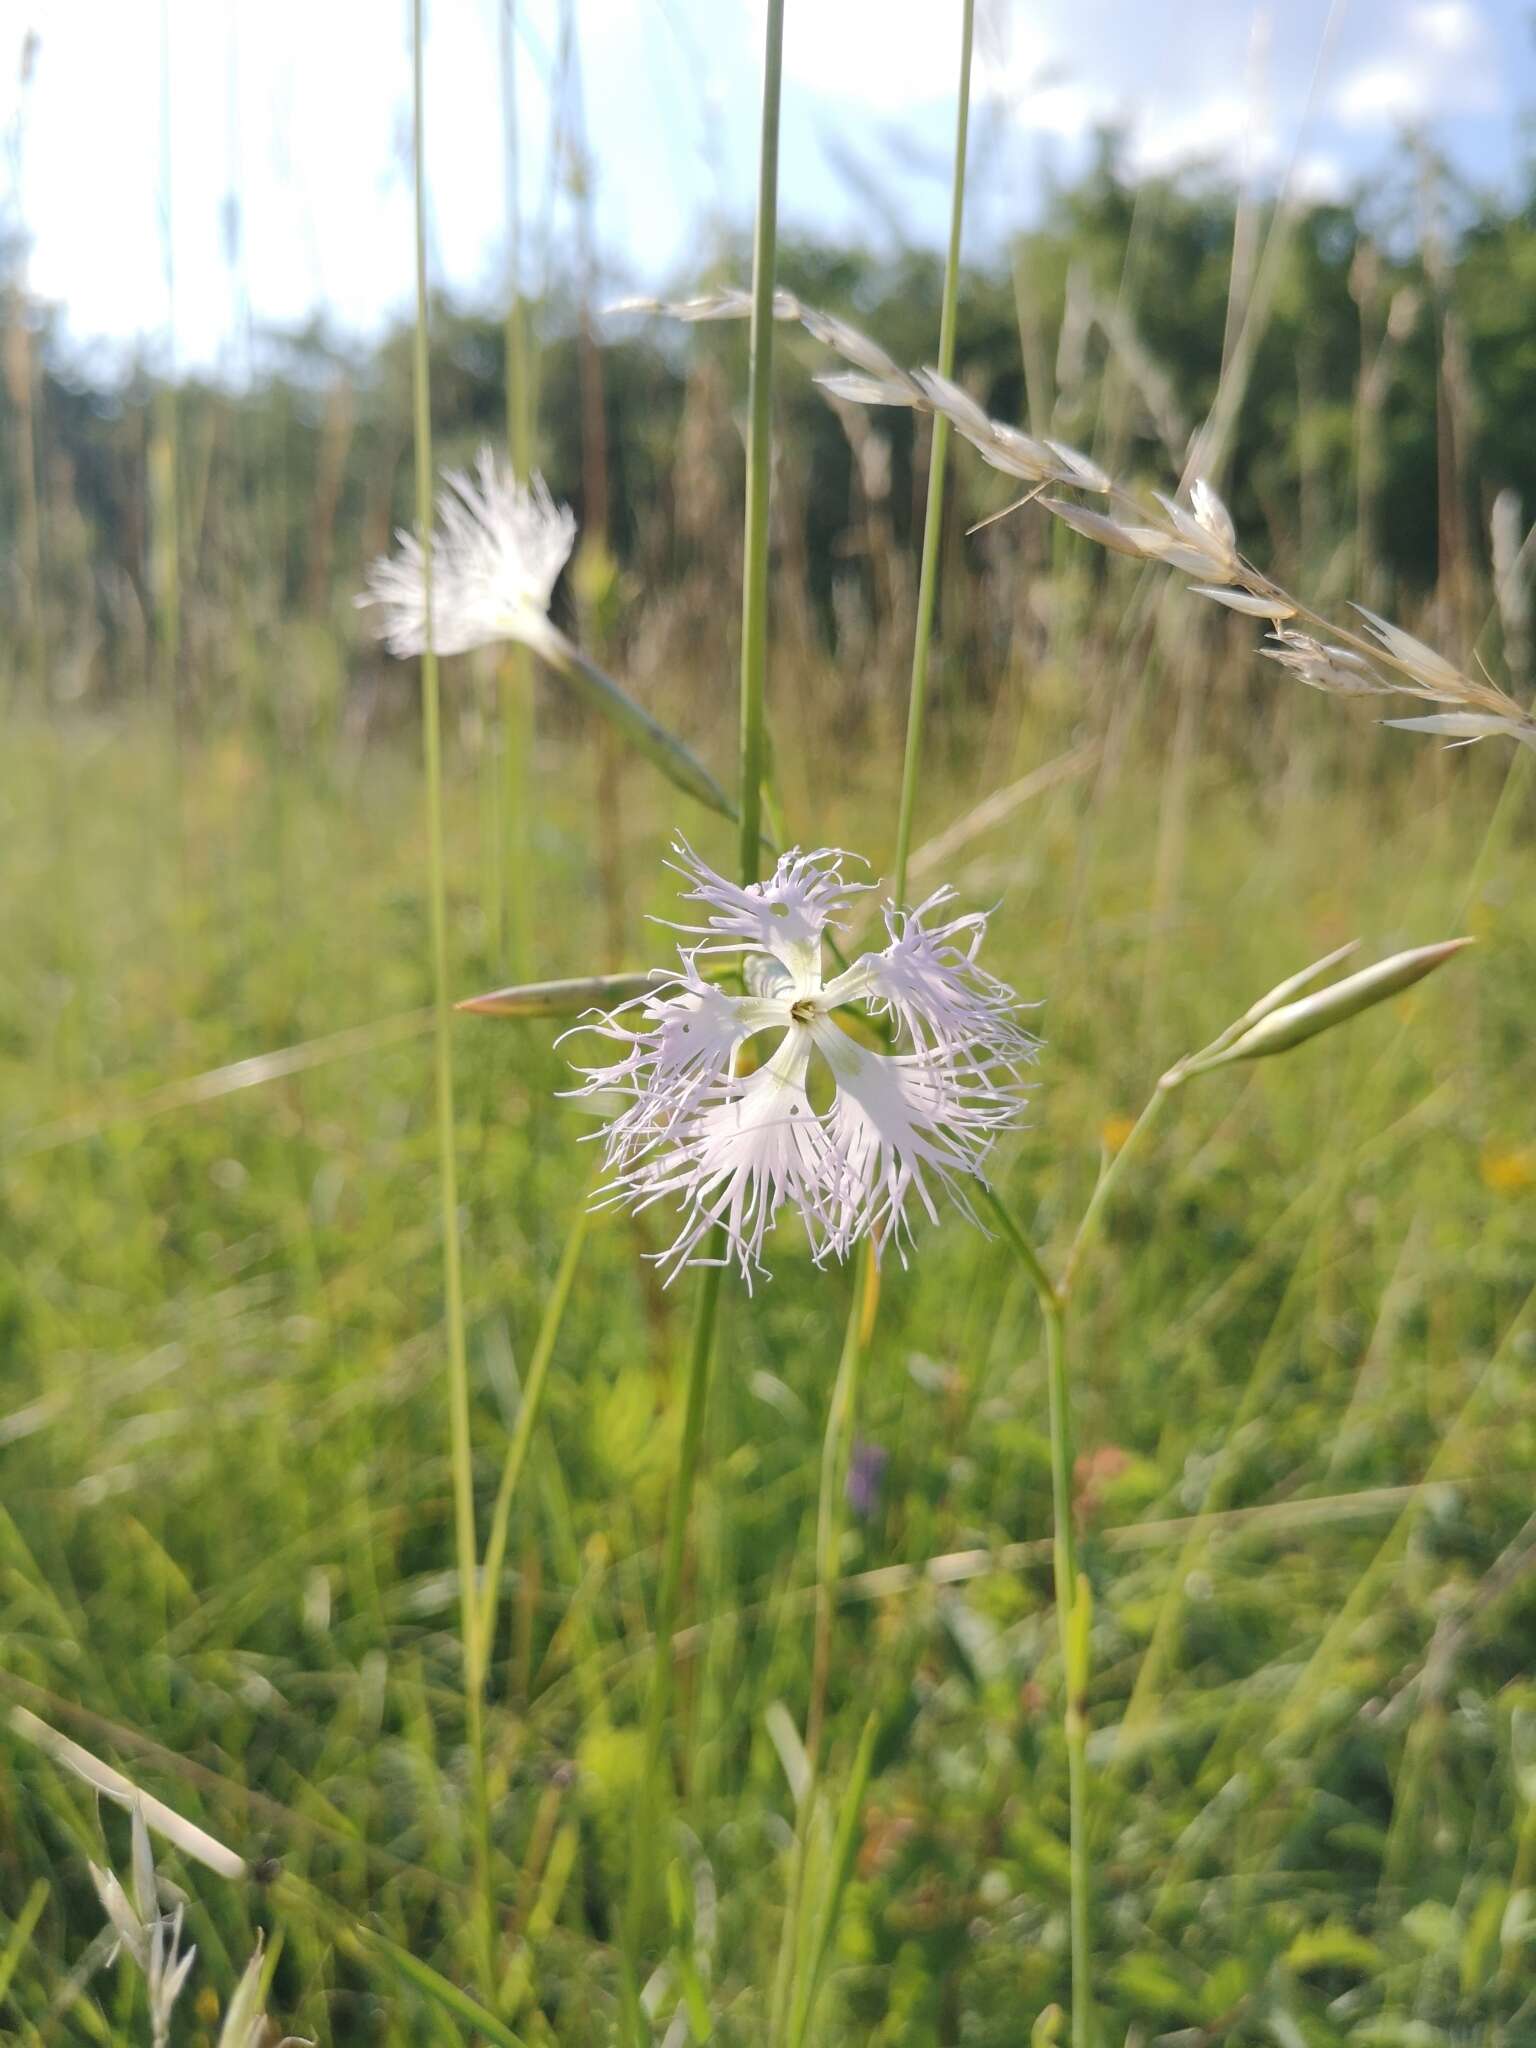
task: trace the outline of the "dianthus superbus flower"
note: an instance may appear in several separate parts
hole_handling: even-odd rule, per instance
[[[541,476],[524,485],[486,447],[480,451],[474,476],[462,471],[445,472],[433,542],[431,643],[439,654],[456,654],[504,639],[544,648],[550,634],[548,614],[553,588],[573,548],[577,524],[569,508],[555,503]],[[378,607],[380,635],[394,654],[403,658],[422,653],[428,644],[422,543],[418,535],[400,532],[398,553],[373,562],[359,605]]]
[[[605,1197],[641,1209],[666,1199],[680,1204],[682,1228],[660,1260],[669,1278],[684,1264],[706,1262],[712,1229],[724,1229],[727,1257],[749,1282],[762,1270],[765,1237],[785,1205],[802,1215],[815,1259],[842,1258],[863,1238],[907,1252],[915,1207],[937,1221],[936,1195],[943,1190],[969,1215],[966,1182],[979,1177],[998,1133],[1018,1122],[1024,1102],[1019,1070],[1037,1046],[1017,1020],[1018,998],[976,962],[988,920],[980,912],[944,918],[954,893],[942,888],[910,913],[885,905],[886,945],[829,974],[824,941],[866,886],[844,879],[845,853],[784,854],[769,880],[741,888],[724,879],[678,841],[674,866],[690,885],[683,900],[704,906],[704,921],[675,927],[696,940],[646,995],[589,1025],[622,1049],[613,1063],[584,1071],[583,1095],[627,1097],[601,1133],[612,1178]],[[720,955],[737,959],[744,993],[732,993],[705,975]]]
[[[576,519],[568,507],[556,503],[540,476],[525,484],[488,447],[481,449],[475,472],[445,471],[432,545],[430,641],[433,652],[450,656],[502,641],[525,644],[678,787],[714,811],[734,817],[734,808],[707,767],[554,625],[548,614],[554,587],[575,543]],[[377,612],[376,630],[392,653],[403,659],[426,653],[429,639],[426,562],[421,536],[401,531],[396,554],[374,561],[357,604]]]

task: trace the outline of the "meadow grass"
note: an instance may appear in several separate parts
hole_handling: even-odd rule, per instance
[[[0,1420],[0,1687],[267,1868],[247,1887],[177,1868],[200,1958],[185,2024],[210,2032],[263,1926],[282,1941],[268,2006],[289,2028],[336,2041],[458,2039],[470,2030],[348,1933],[364,1925],[459,1984],[478,1973],[468,1893],[475,1804],[460,1685],[451,1471],[441,1422],[442,1262],[435,1213],[419,769],[400,742],[288,752],[233,730],[182,753],[180,831],[165,830],[175,766],[163,725],[133,715],[71,729],[18,723],[1,804],[12,885],[0,914],[0,1210],[6,1402]],[[1467,920],[1478,951],[1394,1005],[1287,1057],[1185,1089],[1118,1187],[1076,1305],[1077,1531],[1093,1598],[1094,1988],[1104,2037],[1392,2042],[1529,2038],[1533,1605],[1521,1567],[1533,1443],[1532,848],[1518,821],[1483,867]],[[843,1513],[823,1746],[833,1798],[807,1870],[806,1938],[830,1963],[807,2039],[1007,2042],[1067,1991],[1067,1779],[1051,1581],[1046,1365],[1036,1307],[1004,1244],[955,1225],[928,1235],[910,1272],[889,1259],[860,1393],[859,1439],[890,1454],[874,1505]],[[1100,1165],[1163,1072],[1286,971],[1359,934],[1378,953],[1457,930],[1504,764],[1368,734],[1344,757],[1289,717],[1261,771],[1211,739],[1171,783],[1159,706],[1149,699],[1114,744],[946,862],[970,900],[997,901],[991,964],[1044,1006],[1041,1085],[1000,1177],[1010,1207],[1059,1259]],[[501,2013],[522,2040],[607,2040],[649,1653],[646,1613],[676,1466],[690,1303],[642,1264],[661,1226],[606,1216],[590,1228],[509,1532],[485,1728]],[[770,1287],[723,1297],[672,1717],[681,1825],[664,1850],[669,1992],[697,2039],[760,2040],[776,1973],[811,1670],[823,1429],[855,1272],[816,1273],[785,1229]],[[549,1024],[454,1026],[475,1486],[483,1530],[546,1300],[592,1165]],[[136,1980],[103,1969],[86,1860],[125,1845],[80,1784],[18,1740],[0,1778],[5,2029],[25,2041],[147,2039]],[[582,972],[605,956],[586,749],[546,730],[537,767],[538,972]],[[1066,669],[1017,704],[1013,746],[954,695],[937,703],[917,843],[1006,779],[1082,744]],[[784,809],[836,843],[881,845],[889,828],[892,747],[801,748],[781,760]],[[502,977],[482,895],[478,763],[451,743],[446,791],[449,985],[469,993]],[[378,1044],[213,1100],[164,1108],[166,1081],[383,1020]],[[621,782],[626,917],[665,910],[670,800],[637,766]],[[836,1926],[817,1920],[839,1855],[850,1863]],[[836,1809],[874,1714],[864,1796]],[[728,863],[732,829],[720,821],[702,848]]]

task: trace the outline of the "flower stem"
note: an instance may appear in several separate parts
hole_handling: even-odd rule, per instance
[[[795,1843],[769,2018],[769,2048],[779,2048],[797,2006],[794,1991],[806,1900],[806,1883],[822,1775],[821,1752],[839,1571],[844,1491],[862,1364],[872,1336],[879,1298],[880,1268],[872,1244],[864,1241],[823,1441],[817,1521],[815,1612],[811,1677],[804,1746],[810,1772],[796,1803]]]
[[[750,367],[741,673],[739,838],[741,878],[744,885],[759,879],[761,796],[764,761],[764,702],[767,654],[774,272],[776,263],[778,158],[784,0],[768,0],[750,342]]]
[[[1090,2048],[1093,2035],[1091,1903],[1091,1870],[1088,1841],[1088,1789],[1086,1687],[1089,1673],[1087,1629],[1089,1583],[1077,1570],[1072,1498],[1073,1447],[1065,1303],[1058,1297],[1053,1307],[1041,1300],[1047,1347],[1053,1510],[1053,1564],[1065,1694],[1063,1720],[1069,1775],[1069,1897],[1072,2017],[1071,2048]]]
[[[843,1491],[856,1412],[861,1369],[872,1333],[879,1295],[879,1264],[872,1247],[866,1239],[854,1290],[838,1372],[829,1406],[821,1463],[816,1550],[817,1584],[811,1684],[804,1745],[814,1767],[818,1761],[824,1721],[843,1518]]]
[[[742,641],[739,865],[744,887],[759,879],[767,633],[773,300],[776,253],[777,178],[784,0],[768,0],[751,333]],[[677,1479],[670,1495],[639,1783],[634,1804],[628,1892],[621,1928],[622,2005],[626,2038],[637,2048],[648,2031],[640,2002],[640,1953],[663,1846],[656,1810],[665,1723],[670,1698],[672,1647],[686,1541],[697,1472],[725,1250],[725,1230],[716,1225],[707,1241],[693,1336]]]
[[[527,648],[515,644],[503,650],[499,673],[504,788],[502,855],[507,913],[505,930],[498,933],[515,977],[522,981],[532,975],[532,836],[533,758],[536,733],[533,660]],[[514,474],[526,484],[534,464],[533,378],[527,311],[521,292],[521,224],[518,177],[515,51],[515,0],[503,0],[501,15],[501,50],[506,179],[508,285],[504,332],[504,358],[508,456]]]
[[[434,1056],[439,1195],[442,1236],[455,1543],[459,1579],[465,1715],[471,1778],[476,1946],[483,1987],[489,1997],[494,1987],[487,1808],[475,1582],[477,1554],[459,1227],[448,968],[439,678],[432,628],[432,529],[433,495],[425,216],[422,0],[413,0],[413,141],[416,247],[416,308],[413,363],[414,441],[417,524],[421,536],[425,642],[421,665],[430,934],[433,982]]]
[[[729,818],[736,815],[728,797],[692,752],[631,697],[584,652],[555,627],[546,623],[538,635],[538,652],[556,674],[616,729],[628,746],[646,756],[670,782],[703,805]],[[756,880],[758,872],[754,857],[750,878]]]
[[[717,1228],[710,1237],[696,1306],[678,1471],[670,1496],[654,1628],[654,1650],[643,1735],[642,1758],[632,1816],[628,1889],[621,1929],[621,1958],[627,2039],[638,2045],[647,2035],[639,2000],[641,1947],[655,1889],[656,1868],[663,1858],[658,1814],[663,1741],[671,1692],[672,1650],[690,1510],[698,1466],[724,1252],[724,1233]]]
[[[1053,1570],[1064,1689],[1063,1723],[1069,1775],[1069,1845],[1072,2048],[1091,2048],[1093,2036],[1091,1908],[1091,1875],[1088,1845],[1088,1803],[1086,1690],[1088,1675],[1089,1582],[1078,1573],[1072,1509],[1073,1446],[1066,1295],[1049,1276],[1039,1256],[997,1194],[988,1187],[985,1197],[1037,1296],[1045,1329],[1053,1506]]]
[[[1175,1067],[1163,1076],[1121,1145],[1104,1166],[1079,1224],[1063,1269],[1061,1291],[1064,1297],[1069,1294],[1080,1261],[1090,1243],[1104,1208],[1128,1158],[1136,1151],[1171,1093],[1182,1082],[1183,1073]]]
[[[903,766],[892,896],[899,907],[905,900],[907,871],[920,762],[930,663],[931,639],[937,591],[949,422],[944,413],[936,413],[933,421],[908,720]],[[956,311],[966,163],[975,0],[964,0],[950,228],[943,287],[938,367],[945,378],[952,377],[955,348]]]
[[[549,1366],[577,1272],[592,1216],[590,1185],[572,1220],[539,1328],[493,1508],[482,1571],[477,1649],[482,1684],[493,1649],[499,1600],[498,1591],[513,1502],[541,1412]]]

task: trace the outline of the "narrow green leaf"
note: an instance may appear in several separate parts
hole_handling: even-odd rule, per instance
[[[572,1218],[554,1280],[542,1316],[513,1431],[507,1447],[485,1547],[481,1581],[480,1625],[477,1640],[479,1665],[476,1676],[482,1680],[491,1658],[495,1639],[501,1575],[513,1502],[541,1411],[548,1370],[575,1278],[592,1215],[588,1199],[583,1200]]]
[[[50,1895],[50,1887],[47,1879],[39,1878],[32,1886],[12,1927],[4,1949],[0,1954],[0,2005],[4,2002],[12,1977]]]
[[[373,1929],[359,1927],[349,1932],[348,1946],[353,1938],[363,1960],[375,1958],[399,1979],[414,1987],[439,2007],[504,2048],[526,2048],[522,2038],[475,1999],[431,1967]]]
[[[708,770],[695,755],[557,629],[551,627],[538,638],[537,651],[572,689],[618,729],[628,744],[649,760],[668,780],[708,808],[731,819],[737,816],[736,808]]]
[[[1508,1890],[1502,1883],[1494,1882],[1486,1890],[1473,1913],[1462,1941],[1459,1958],[1459,1974],[1463,1995],[1470,1999],[1482,1988],[1492,1971],[1498,1954],[1500,1932],[1508,1900]]]
[[[793,2004],[791,2048],[802,2048],[813,2012],[816,1995],[840,1915],[842,1901],[854,1859],[858,1824],[869,1779],[880,1718],[873,1712],[866,1719],[845,1791],[839,1806],[832,1851],[830,1879],[818,1923],[814,1933],[806,1979]]]

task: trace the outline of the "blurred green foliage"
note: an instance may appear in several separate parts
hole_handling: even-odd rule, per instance
[[[1444,577],[1479,573],[1492,497],[1508,486],[1536,509],[1536,346],[1521,312],[1536,265],[1533,202],[1468,192],[1426,152],[1405,160],[1401,190],[1377,188],[1357,205],[1238,208],[1227,187],[1188,177],[1131,182],[1109,138],[1092,172],[1051,197],[1041,227],[1016,239],[1005,261],[964,275],[961,372],[994,413],[1090,446],[1126,482],[1171,488],[1226,371],[1242,402],[1216,466],[1252,555],[1338,594],[1410,599]],[[362,352],[316,324],[258,340],[252,382],[234,390],[189,380],[176,390],[177,517],[192,697],[219,700],[229,679],[217,624],[232,617],[269,630],[299,614],[341,622],[365,561],[409,513],[409,331]],[[157,435],[153,373],[98,389],[58,342],[45,308],[27,310],[42,366],[35,417],[46,605],[59,621],[53,640],[84,645],[74,694],[118,695],[145,666],[154,577],[147,486]],[[677,580],[700,550],[687,497],[700,480],[685,458],[688,403],[709,363],[721,371],[699,454],[724,502],[737,502],[741,453],[727,394],[741,390],[746,332],[733,324],[689,329],[626,318],[603,323],[600,379],[609,542],[657,590]],[[850,441],[806,374],[832,360],[797,332],[787,336],[778,403],[795,558],[824,633],[832,633],[833,581],[860,549],[861,510]],[[791,242],[780,253],[784,284],[863,326],[902,362],[931,357],[939,259],[914,249],[883,255]],[[440,452],[450,463],[503,436],[501,324],[444,302],[434,312],[433,388]],[[539,313],[539,458],[554,487],[585,516],[581,318],[571,287],[560,286]],[[874,418],[889,443],[889,518],[897,546],[906,546],[922,515],[909,415]],[[20,511],[14,463],[0,477],[0,516],[13,531]],[[980,483],[984,511],[1006,503],[1002,478]],[[744,247],[712,272],[737,281],[748,265]],[[1235,245],[1252,253],[1231,303]]]
[[[180,2038],[208,2043],[259,1929],[282,1943],[268,2005],[292,2029],[343,2044],[461,2041],[469,2029],[377,1939],[461,1985],[475,1981],[464,1889],[472,1812],[459,1681],[429,1069],[421,812],[410,672],[365,648],[350,596],[409,500],[406,341],[355,360],[316,332],[273,343],[250,390],[91,390],[50,351],[35,403],[42,638],[8,632],[0,974],[0,2036],[31,2043],[143,2041],[142,1990],[106,1953],[85,1859],[125,1858],[123,1821],[3,1723],[21,1702],[241,1849],[258,1875],[236,1887],[168,1858],[200,1956]],[[1046,1006],[1033,1118],[1000,1162],[1015,1209],[1056,1252],[1157,1076],[1287,972],[1360,933],[1371,957],[1468,928],[1484,943],[1398,1003],[1261,1068],[1196,1081],[1117,1191],[1079,1296],[1077,1509],[1093,1598],[1094,1928],[1105,2045],[1405,2048],[1536,2041],[1536,1615],[1529,1520],[1536,1437],[1533,849],[1528,778],[1504,791],[1507,754],[1420,746],[1255,664],[1252,631],[1026,517],[965,540],[1005,486],[960,451],[918,837],[972,820],[933,878],[996,910],[987,964]],[[1054,2040],[1066,1986],[1066,1774],[1048,1548],[1050,1477],[1037,1312],[1002,1246],[952,1218],[887,1270],[858,1426],[878,1479],[848,1514],[828,1707],[828,1820],[873,1711],[873,1769],[812,2042],[931,2048]],[[689,1284],[656,1285],[662,1218],[608,1218],[585,1250],[509,1542],[487,1716],[500,1997],[522,2039],[577,2048],[612,2038],[615,1926],[658,1544],[675,1457]],[[1303,211],[1254,270],[1250,369],[1223,478],[1254,553],[1304,571],[1314,594],[1433,597],[1470,647],[1488,610],[1481,535],[1495,488],[1535,495],[1531,346],[1512,287],[1536,261],[1527,213],[1444,193],[1456,230],[1428,237],[1416,212]],[[806,1714],[817,1476],[850,1276],[814,1270],[786,1227],[771,1287],[727,1298],[686,1590],[669,1875],[652,1933],[678,2030],[760,2044],[791,1869],[785,1736]],[[965,280],[961,362],[992,408],[1083,441],[1135,482],[1166,483],[1244,348],[1227,324],[1233,205],[1191,185],[1127,186],[1109,154],[1000,271]],[[773,673],[774,788],[791,836],[889,855],[923,450],[900,414],[862,446],[809,382],[825,356],[784,330]],[[611,552],[595,534],[569,597],[626,680],[718,766],[731,749],[744,334],[617,325],[601,355]],[[460,1019],[456,1044],[477,1488],[487,1510],[552,1276],[591,1167],[553,1027]],[[538,974],[644,966],[673,907],[661,850],[680,818],[640,765],[603,746],[542,676],[529,820]],[[466,995],[506,980],[495,657],[446,666],[451,979]],[[916,363],[932,356],[938,276],[931,262],[796,248],[784,280]],[[448,460],[502,434],[500,331],[441,307],[433,395]],[[578,505],[594,448],[574,303],[542,309],[541,460]],[[1045,764],[1045,785],[984,827],[972,807]],[[280,1073],[236,1063],[297,1047]]]

